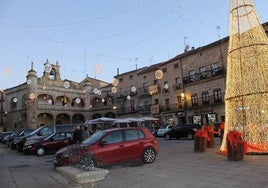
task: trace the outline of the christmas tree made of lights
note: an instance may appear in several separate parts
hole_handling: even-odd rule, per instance
[[[234,130],[240,132],[243,140],[247,143],[247,154],[262,153],[268,153],[268,79],[268,39],[262,26],[259,21],[255,8],[251,0],[231,0],[230,17],[230,35],[228,52],[227,67],[226,93],[225,96],[225,111],[226,115],[224,136],[220,151],[226,151],[227,149],[226,137],[227,133]]]

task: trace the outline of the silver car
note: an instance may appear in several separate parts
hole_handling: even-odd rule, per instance
[[[164,125],[160,127],[157,132],[157,136],[159,137],[163,137],[165,133],[173,127],[175,126],[172,125]]]

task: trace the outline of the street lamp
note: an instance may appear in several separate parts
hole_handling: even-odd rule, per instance
[[[181,101],[184,107],[186,105],[184,104],[185,102],[185,94],[183,93],[181,93]]]
[[[113,108],[115,115],[115,119],[117,116],[117,110],[116,112],[117,108],[116,106],[113,106]]]
[[[180,94],[181,98],[181,102],[183,110],[184,117],[184,121],[187,122],[188,122],[187,119],[186,110],[186,106],[185,93],[182,93]]]

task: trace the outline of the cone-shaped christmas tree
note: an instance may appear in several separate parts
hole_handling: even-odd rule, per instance
[[[268,153],[268,80],[268,39],[262,26],[259,21],[255,8],[251,0],[231,0],[230,19],[230,34],[227,67],[227,79],[226,84],[225,107],[226,115],[224,137],[223,142],[219,151],[226,151],[226,136],[228,132],[235,130],[240,132],[243,140],[247,143],[247,153]]]

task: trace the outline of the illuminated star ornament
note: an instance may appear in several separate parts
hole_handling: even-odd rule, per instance
[[[241,133],[242,139],[246,144],[246,154],[261,154],[268,153],[268,80],[268,39],[263,27],[260,23],[254,6],[251,0],[231,0],[230,21],[230,34],[227,63],[227,69],[225,103],[225,109],[226,117],[223,141],[219,151],[225,151],[227,148],[227,143],[226,139],[227,135],[230,131],[237,131]]]

